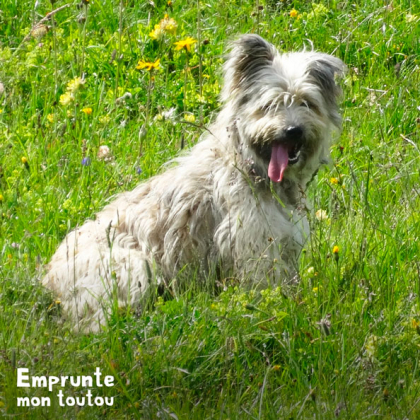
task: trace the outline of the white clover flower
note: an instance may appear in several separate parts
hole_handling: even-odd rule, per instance
[[[106,145],[101,145],[98,150],[97,157],[97,158],[101,160],[106,158],[109,157],[110,153],[111,153],[110,148]]]
[[[317,220],[321,221],[328,220],[329,218],[326,211],[322,209],[320,209],[316,211],[315,216]]]

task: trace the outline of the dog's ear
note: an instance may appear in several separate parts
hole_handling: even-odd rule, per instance
[[[312,53],[310,59],[308,69],[309,75],[314,83],[320,87],[322,93],[327,106],[331,111],[330,117],[336,126],[340,127],[341,123],[341,119],[336,111],[338,107],[337,102],[341,96],[342,92],[340,87],[337,83],[337,78],[341,78],[344,74],[346,70],[345,64],[339,59],[331,55],[320,53]]]
[[[237,40],[231,44],[231,48],[224,66],[224,85],[221,96],[222,100],[226,101],[238,91],[244,92],[255,83],[252,82],[260,79],[261,73],[272,64],[277,52],[273,45],[269,43],[259,36],[254,34],[248,34],[242,36]]]

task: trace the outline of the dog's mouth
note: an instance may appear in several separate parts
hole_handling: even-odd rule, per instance
[[[299,160],[302,145],[298,143],[292,144],[285,144],[281,143],[273,142],[271,146],[271,155],[269,164],[268,169],[268,176],[272,181],[277,183],[282,181],[285,171],[288,165],[292,165],[296,164]]]

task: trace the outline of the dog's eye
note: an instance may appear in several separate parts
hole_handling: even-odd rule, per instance
[[[305,100],[299,105],[301,106],[316,112],[317,110],[317,106],[313,103],[309,101]]]

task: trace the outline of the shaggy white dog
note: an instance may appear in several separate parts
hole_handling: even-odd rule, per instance
[[[243,282],[260,283],[260,287],[292,279],[296,276],[299,253],[309,234],[308,224],[305,215],[305,189],[320,165],[328,160],[331,132],[342,124],[336,101],[341,91],[335,83],[335,75],[343,73],[344,65],[338,58],[316,52],[278,53],[274,47],[257,35],[244,35],[233,44],[224,68],[225,84],[221,96],[224,106],[217,119],[200,142],[185,155],[176,159],[177,165],[141,184],[132,191],[121,194],[93,219],[68,234],[52,258],[43,284],[54,291],[61,300],[63,309],[85,330],[96,330],[104,320],[110,301],[137,306],[152,284],[169,283],[187,268],[203,273],[230,273]]]

